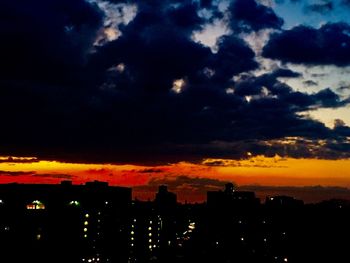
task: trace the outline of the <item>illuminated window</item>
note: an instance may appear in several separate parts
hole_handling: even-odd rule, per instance
[[[86,232],[89,230],[86,228],[83,229],[85,233]]]
[[[27,204],[26,208],[30,210],[40,210],[45,209],[45,205],[41,202],[38,200],[34,200],[32,203],[28,204]]]
[[[86,221],[85,220],[84,225],[88,225],[88,221]]]
[[[85,217],[88,218],[89,218],[89,214],[85,214]]]

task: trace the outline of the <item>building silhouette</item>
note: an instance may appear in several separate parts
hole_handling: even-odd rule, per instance
[[[162,262],[166,263],[215,262],[223,263],[324,262],[349,262],[350,258],[345,240],[350,234],[348,223],[350,219],[350,202],[345,200],[330,200],[315,204],[306,204],[289,196],[269,196],[262,204],[253,192],[237,191],[232,183],[226,184],[224,190],[207,192],[207,203],[197,204],[178,204],[176,194],[168,190],[167,186],[161,185],[153,201],[132,201],[131,188],[110,186],[106,183],[97,181],[89,182],[84,185],[74,185],[69,181],[64,181],[58,185],[46,185],[4,184],[0,186],[0,262],[8,263],[37,262],[100,263]]]

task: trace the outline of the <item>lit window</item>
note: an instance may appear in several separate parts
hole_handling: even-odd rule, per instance
[[[286,258],[284,258],[284,262],[288,262],[288,259]]]
[[[152,239],[149,239],[149,243],[153,242],[152,241]]]
[[[84,238],[87,238],[87,234],[84,234]]]
[[[89,214],[85,214],[85,217],[88,218],[89,218]]]
[[[86,221],[85,220],[84,225],[88,225],[88,221]]]
[[[89,230],[86,228],[83,229],[85,233],[86,232]]]
[[[152,230],[151,226],[150,228],[149,226],[148,230]]]
[[[152,233],[149,233],[149,236],[152,236]]]
[[[39,200],[35,200],[31,203],[26,205],[26,208],[32,210],[32,209],[36,210],[40,210],[45,209],[45,205],[41,202]]]
[[[135,234],[134,233],[134,231],[131,231],[131,235]]]

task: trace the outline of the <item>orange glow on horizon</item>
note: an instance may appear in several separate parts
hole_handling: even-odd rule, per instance
[[[331,186],[350,187],[350,159],[339,160],[305,159],[256,156],[252,156],[248,159],[241,160],[219,159],[207,159],[200,163],[181,162],[162,166],[143,166],[127,164],[123,165],[111,164],[92,164],[68,163],[53,161],[38,160],[34,157],[0,157],[0,183],[59,183],[63,180],[70,180],[75,184],[82,184],[88,181],[98,180],[107,182],[111,185],[117,185],[137,188],[133,189],[134,197],[145,199],[154,197],[154,185],[158,182],[175,182],[178,177],[184,176],[195,179],[207,179],[220,180],[223,184],[228,181],[235,182],[238,186],[247,185],[278,186]],[[199,200],[205,199],[202,193],[192,191],[192,186],[185,183],[174,190],[190,199]],[[152,188],[144,188],[140,186],[148,186],[153,183]]]

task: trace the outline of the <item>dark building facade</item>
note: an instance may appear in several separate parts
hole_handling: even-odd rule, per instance
[[[0,241],[5,257],[11,262],[97,262],[101,261],[105,262],[113,260],[127,258],[127,237],[131,196],[131,189],[122,187],[110,187],[105,183],[95,181],[82,185],[73,185],[69,182],[65,182],[60,185],[34,185],[14,184],[0,185],[0,199],[2,203],[0,210],[1,215],[0,224],[5,231],[1,231]]]

